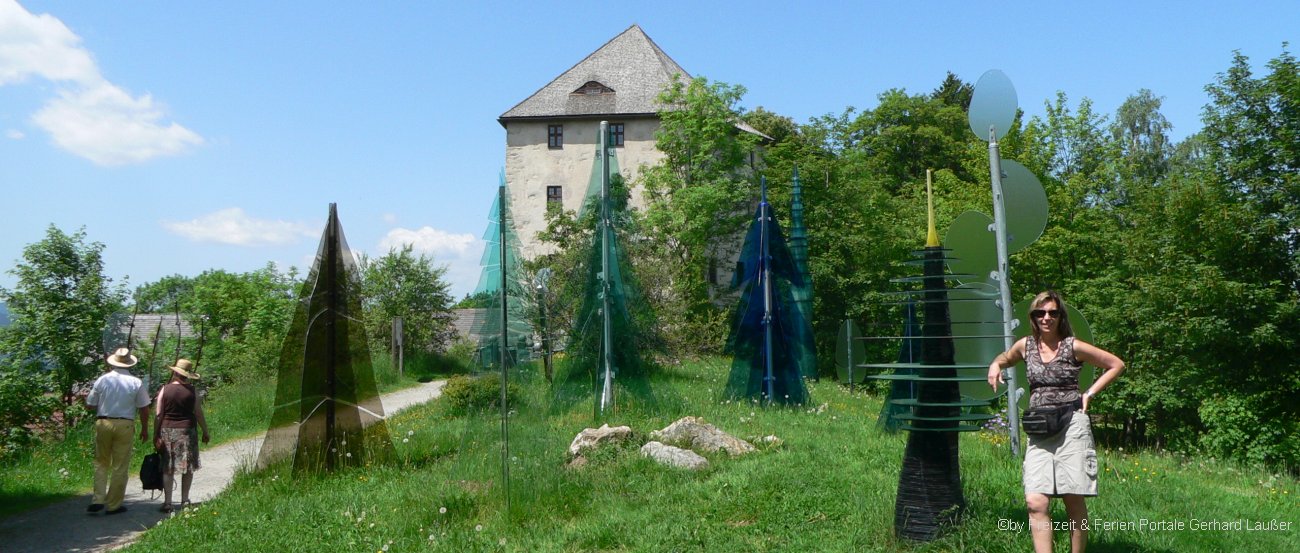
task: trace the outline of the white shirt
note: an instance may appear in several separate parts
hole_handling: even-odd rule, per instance
[[[87,404],[97,408],[97,416],[104,417],[135,419],[137,409],[145,407],[151,403],[141,379],[130,374],[128,370],[121,368],[115,368],[97,379],[86,399]]]

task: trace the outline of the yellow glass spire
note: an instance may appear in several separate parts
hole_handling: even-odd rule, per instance
[[[928,221],[928,229],[926,247],[940,247],[940,243],[936,229],[931,185],[932,177],[932,170],[927,169],[927,199]]]

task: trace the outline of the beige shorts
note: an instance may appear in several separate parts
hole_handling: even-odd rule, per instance
[[[1098,461],[1088,415],[1076,410],[1067,429],[1051,437],[1030,437],[1023,467],[1023,481],[1026,494],[1039,493],[1054,497],[1068,494],[1086,496],[1097,496]]]

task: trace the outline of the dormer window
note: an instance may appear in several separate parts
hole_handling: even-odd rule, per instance
[[[588,95],[612,94],[616,91],[601,83],[596,81],[589,81],[571,93],[573,94]]]

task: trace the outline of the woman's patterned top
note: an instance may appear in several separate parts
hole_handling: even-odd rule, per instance
[[[1044,364],[1039,351],[1038,342],[1033,336],[1028,336],[1025,343],[1025,354],[1030,394],[1030,408],[1049,406],[1073,402],[1080,398],[1079,387],[1079,373],[1083,364],[1074,356],[1074,337],[1068,337],[1061,340],[1056,357],[1048,363]]]

